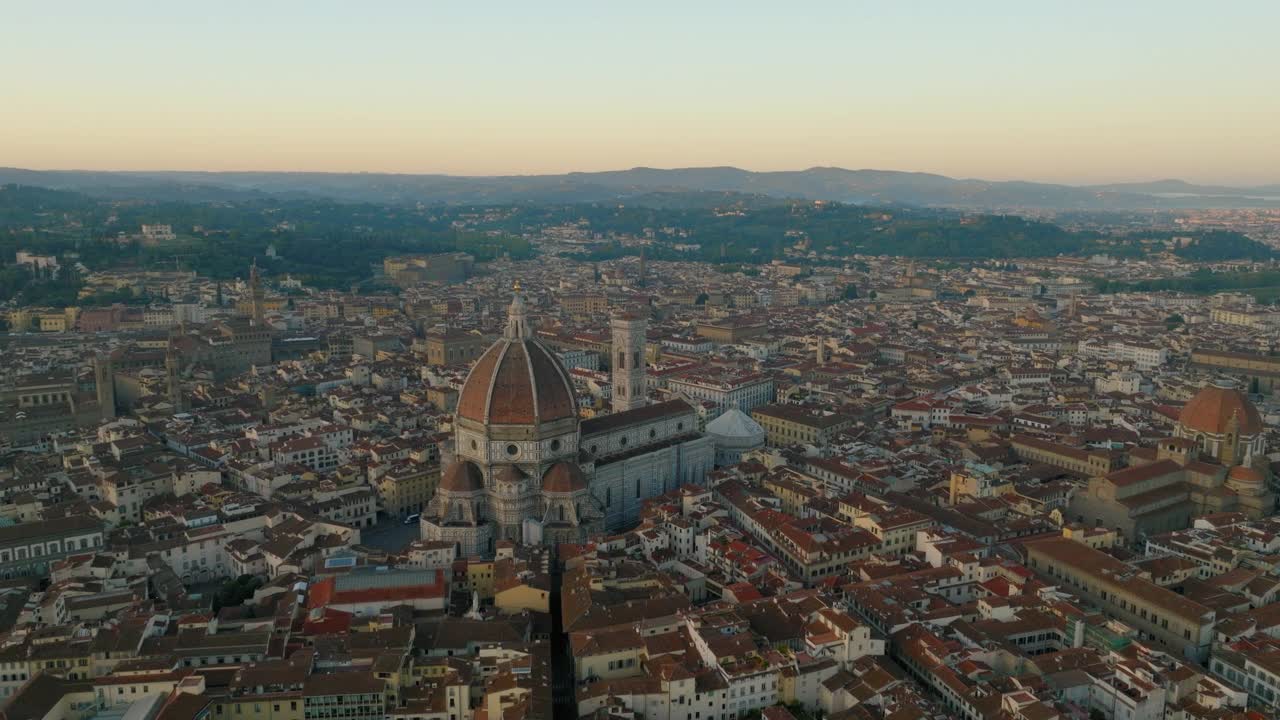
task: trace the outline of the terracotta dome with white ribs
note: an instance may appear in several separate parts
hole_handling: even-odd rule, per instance
[[[504,337],[495,342],[480,358],[469,373],[458,400],[457,415],[462,418],[487,425],[536,425],[577,416],[577,404],[570,377],[554,352],[530,334],[522,298],[518,294],[510,307],[508,327]]]

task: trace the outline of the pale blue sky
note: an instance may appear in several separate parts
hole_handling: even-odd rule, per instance
[[[959,176],[1081,182],[1179,177],[1202,182],[1280,182],[1280,2],[695,2],[329,2],[0,2],[0,164],[38,168],[340,170],[483,174],[731,164],[752,169],[785,169],[824,165],[930,171]]]

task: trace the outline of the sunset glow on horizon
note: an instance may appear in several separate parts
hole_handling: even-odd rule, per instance
[[[350,171],[482,175],[728,165],[759,171],[829,166],[935,172],[952,176],[1082,183],[1179,178],[1201,183],[1280,184],[1280,93],[1274,90],[1280,3],[965,3],[819,2],[797,5],[718,2],[648,3],[626,8],[596,3],[223,3],[213,6],[145,2],[51,7],[45,2],[6,3],[0,39],[6,70],[0,77],[0,165],[38,169]]]

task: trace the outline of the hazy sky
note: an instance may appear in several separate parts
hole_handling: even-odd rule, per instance
[[[940,172],[954,176],[1084,182],[1178,177],[1201,182],[1280,182],[1280,1],[1063,1],[721,2],[499,1],[336,2],[72,2],[0,0],[0,165],[40,168],[381,171],[486,174],[715,165],[767,170],[827,165]]]

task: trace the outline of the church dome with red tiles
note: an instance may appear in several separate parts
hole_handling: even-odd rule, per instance
[[[515,465],[504,465],[494,471],[494,482],[500,484],[504,484],[520,485],[525,479],[524,475]]]
[[[562,461],[556,463],[549,468],[542,479],[542,488],[544,492],[557,493],[571,493],[587,489],[588,485],[587,480],[579,465],[575,463]]]
[[[461,460],[452,463],[446,468],[442,475],[438,486],[440,490],[458,493],[468,493],[484,490],[484,481],[483,472],[472,462]]]
[[[1178,422],[1187,430],[1213,434],[1224,434],[1233,429],[1241,436],[1254,436],[1262,430],[1261,418],[1255,406],[1237,389],[1211,384],[1200,390],[1182,409]]]
[[[518,293],[511,306],[506,333],[483,354],[471,370],[460,393],[456,411],[458,417],[487,425],[536,425],[577,416],[577,402],[570,377],[555,353],[531,335],[522,298]]]

